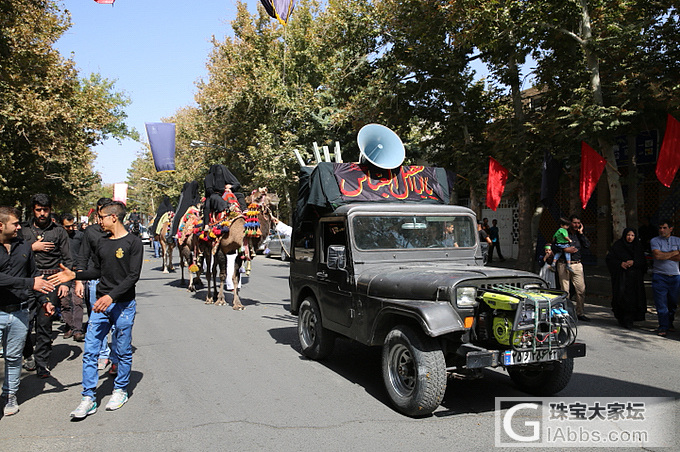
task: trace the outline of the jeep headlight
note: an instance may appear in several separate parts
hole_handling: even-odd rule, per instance
[[[457,306],[462,308],[473,307],[476,305],[477,301],[476,302],[477,289],[474,287],[457,287],[456,290],[456,302]]]

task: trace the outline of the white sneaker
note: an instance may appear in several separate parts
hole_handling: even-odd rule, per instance
[[[106,406],[106,410],[111,411],[116,410],[123,406],[127,402],[128,398],[127,393],[122,389],[114,389],[113,393],[109,401]]]
[[[98,370],[103,370],[108,366],[109,362],[109,360],[104,358],[105,359],[98,359]]]
[[[6,398],[6,403],[3,410],[3,414],[6,416],[10,416],[16,414],[19,410],[16,394],[9,394]]]
[[[83,396],[79,405],[75,410],[70,413],[71,418],[81,419],[91,414],[94,414],[97,410],[97,404],[93,397]]]

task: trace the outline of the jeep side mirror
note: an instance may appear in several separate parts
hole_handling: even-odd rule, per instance
[[[327,260],[327,265],[329,269],[338,270],[344,270],[346,267],[346,250],[345,246],[341,245],[331,245],[328,247]]]

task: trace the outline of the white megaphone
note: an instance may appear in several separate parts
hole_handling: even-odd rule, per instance
[[[362,163],[366,160],[377,167],[384,169],[393,169],[398,167],[403,163],[405,156],[405,151],[404,146],[397,134],[387,127],[377,124],[368,124],[361,128],[357,136],[357,141],[361,155],[360,162]]]

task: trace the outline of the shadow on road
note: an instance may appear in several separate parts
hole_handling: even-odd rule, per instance
[[[441,417],[462,414],[493,412],[495,408],[495,397],[521,397],[529,395],[516,388],[505,371],[499,370],[484,369],[482,379],[468,380],[448,379],[447,388],[440,410],[435,411],[434,416]],[[364,387],[367,393],[390,408],[393,408],[384,387],[381,365],[381,347],[369,347],[341,338],[336,340],[334,352],[320,364],[353,383]],[[555,396],[574,397],[680,397],[680,393],[656,387],[603,376],[578,373],[574,373],[567,388]],[[307,359],[302,355],[297,335],[297,330],[295,326],[270,329],[269,333],[276,343],[290,346],[299,353],[301,361]],[[286,317],[279,316],[282,321],[294,321]]]

